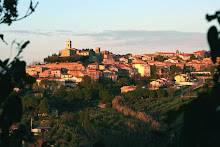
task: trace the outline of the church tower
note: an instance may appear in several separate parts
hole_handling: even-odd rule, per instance
[[[96,55],[97,54],[100,53],[100,47],[96,47],[95,50]]]
[[[69,40],[67,41],[66,42],[66,47],[67,49],[71,49],[71,41]]]
[[[175,56],[179,56],[179,51],[177,49],[176,52]]]

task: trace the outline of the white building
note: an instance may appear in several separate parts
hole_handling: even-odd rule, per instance
[[[135,71],[141,75],[141,77],[149,77],[151,74],[151,69],[149,64],[143,63],[133,63],[132,66],[135,70]]]

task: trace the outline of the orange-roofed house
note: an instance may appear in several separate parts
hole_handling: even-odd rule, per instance
[[[71,74],[67,73],[62,73],[61,76],[62,79],[69,79],[73,76]]]
[[[142,77],[149,77],[151,74],[151,68],[149,64],[145,63],[133,63],[132,66],[135,70],[135,72],[139,73],[141,76]]]
[[[127,58],[123,57],[119,58],[119,63],[122,64],[127,64],[129,60]]]
[[[87,70],[88,76],[90,76],[93,81],[95,81],[99,79],[99,77],[103,76],[102,75],[102,72],[100,70],[88,69]]]
[[[31,76],[37,76],[38,74],[37,70],[36,72],[36,67],[34,66],[28,66],[26,69],[26,73],[30,75]]]
[[[210,52],[203,50],[199,51],[197,51],[192,54],[194,54],[196,58],[200,58],[201,59],[210,57]]]
[[[186,66],[190,66],[194,68],[196,71],[200,71],[204,69],[205,68],[205,64],[203,63],[201,62],[203,61],[198,60],[194,60],[191,62],[186,63]]]
[[[154,54],[145,54],[142,56],[142,60],[147,61],[154,61],[155,59],[155,58]]]
[[[88,67],[92,69],[99,69],[99,63],[95,62],[96,63],[92,63],[87,66]]]
[[[154,55],[157,56],[159,55],[165,57],[175,56],[175,53],[171,52],[170,53],[164,52],[155,52]]]
[[[190,60],[190,58],[191,54],[179,54],[179,57],[184,60]]]
[[[121,87],[121,93],[125,93],[129,91],[133,91],[136,90],[137,86],[125,86]]]
[[[58,68],[54,68],[52,69],[51,70],[51,74],[53,77],[57,77],[57,78],[61,77],[61,70]]]
[[[106,64],[115,64],[115,60],[112,58],[106,58],[108,59],[103,59],[103,62],[101,63]]]
[[[83,56],[89,56],[90,55],[90,51],[80,51],[78,54],[78,55]]]

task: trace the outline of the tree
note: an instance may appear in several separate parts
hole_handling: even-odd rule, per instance
[[[99,97],[103,99],[103,101],[109,103],[107,102],[111,102],[112,98],[107,90],[103,90],[99,92]]]
[[[153,65],[151,65],[151,76],[152,78],[156,78],[157,69],[155,64]]]
[[[156,91],[154,90],[150,90],[149,94],[149,98],[155,98],[156,96]]]
[[[149,97],[149,90],[143,89],[142,92],[143,97],[145,97],[145,98]]]
[[[32,113],[33,114],[35,110],[36,104],[35,100],[29,95],[27,95],[22,98],[23,111],[30,114]]]
[[[40,92],[44,93],[49,87],[50,80],[49,82],[49,80],[44,80],[40,81],[40,82],[38,86]]]
[[[85,100],[87,100],[91,99],[92,93],[91,91],[85,88],[81,90],[83,91]]]
[[[126,85],[130,85],[129,82],[129,78],[127,77],[122,77],[124,78],[120,78],[119,81],[123,86]]]
[[[66,121],[65,122],[65,123],[69,123],[69,124],[74,121],[74,115],[70,113],[66,112],[64,112],[61,116],[62,120]]]
[[[194,54],[191,54],[190,56],[190,60],[195,60],[196,58]]]
[[[164,59],[163,56],[159,55],[157,55],[156,58],[157,61],[162,62],[163,62]]]
[[[174,95],[174,89],[170,86],[167,87],[167,92],[170,97],[173,97]]]
[[[85,87],[89,84],[91,83],[91,77],[86,75],[86,77],[85,75],[82,79],[81,85],[84,87]]]
[[[52,89],[53,91],[56,87],[57,88],[58,83],[56,81],[52,80],[51,81],[50,80]]]
[[[188,72],[187,71],[187,68],[185,64],[184,63],[183,72],[184,73]]]
[[[67,88],[63,85],[61,85],[59,89],[55,92],[52,94],[57,98],[65,98],[67,94],[66,89]]]
[[[210,66],[210,70],[211,76],[213,76],[216,68],[215,66]]]
[[[175,65],[171,65],[170,68],[171,75],[172,74],[179,73],[183,70],[181,68]]]
[[[39,90],[38,83],[36,82],[32,85],[32,89],[36,92],[40,91]]]
[[[44,113],[48,114],[50,109],[50,106],[48,101],[47,98],[43,98],[45,99],[41,100],[39,106],[38,104],[39,113],[43,114]]]
[[[84,99],[84,95],[83,91],[79,89],[80,90],[77,90],[75,91],[75,95],[77,99]]]
[[[136,98],[140,98],[143,97],[142,89],[138,89],[134,91],[136,96]]]
[[[76,99],[76,96],[74,92],[72,91],[68,91],[67,94],[67,99],[68,101],[72,101]]]
[[[47,80],[41,80],[40,82],[40,86],[45,87],[43,88],[48,88],[50,82],[48,81],[50,80],[45,79]]]
[[[90,119],[89,110],[87,107],[85,114],[83,124],[85,132],[89,135],[90,135],[90,129],[91,131],[90,124]]]
[[[125,95],[126,97],[131,99],[135,99],[136,97],[135,93],[133,91],[129,91],[125,93]]]
[[[158,98],[163,98],[165,95],[165,91],[161,89],[157,89],[159,90],[156,90]]]

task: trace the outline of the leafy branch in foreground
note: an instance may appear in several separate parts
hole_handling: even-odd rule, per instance
[[[39,3],[33,4],[32,0],[30,0],[30,4],[26,12],[23,16],[19,17],[18,10],[17,11],[18,0],[0,0],[0,25],[3,24],[11,25],[12,23],[13,22],[21,20],[29,16],[34,12],[36,8]],[[0,38],[7,46],[7,42],[4,39],[4,35],[0,33]]]
[[[18,49],[19,49],[17,56],[12,60],[14,61],[9,62],[9,58],[4,61],[0,61],[0,105],[1,110],[2,110],[0,114],[0,127],[2,130],[1,139],[3,147],[4,146],[10,146],[9,127],[13,124],[20,121],[22,116],[22,103],[20,97],[14,92],[13,91],[14,88],[19,88],[20,90],[25,88],[25,85],[34,83],[35,79],[27,74],[26,73],[25,71],[26,65],[25,61],[21,61],[19,56],[22,51],[29,43],[29,41],[26,41],[25,43],[18,45]]]
[[[15,41],[13,41],[12,45],[17,44],[18,53],[11,62],[9,58],[3,61],[0,60],[0,127],[1,131],[0,142],[0,146],[21,146],[21,141],[23,138],[22,134],[17,135],[20,137],[16,137],[16,140],[13,140],[13,134],[9,134],[9,129],[15,122],[20,122],[22,115],[22,104],[21,99],[18,94],[14,92],[14,88],[19,88],[20,90],[24,89],[26,84],[31,84],[35,82],[35,79],[27,74],[25,73],[26,66],[26,62],[21,60],[20,54],[26,47],[30,42],[29,41],[18,43]],[[38,2],[35,4],[30,0],[30,4],[25,15],[20,17],[17,10],[18,0],[0,0],[0,24],[6,24],[10,26],[13,22],[21,20],[27,17],[32,14],[35,10],[38,4]],[[7,46],[7,42],[4,39],[4,35],[0,33],[0,38]]]
[[[18,0],[3,0],[3,2],[0,1],[1,2],[0,5],[0,24],[6,24],[11,25],[12,22],[21,20],[27,17],[32,14],[35,10],[38,4],[38,2],[35,4],[33,4],[32,0],[30,0],[30,4],[25,15],[21,17],[20,18],[17,10]]]

